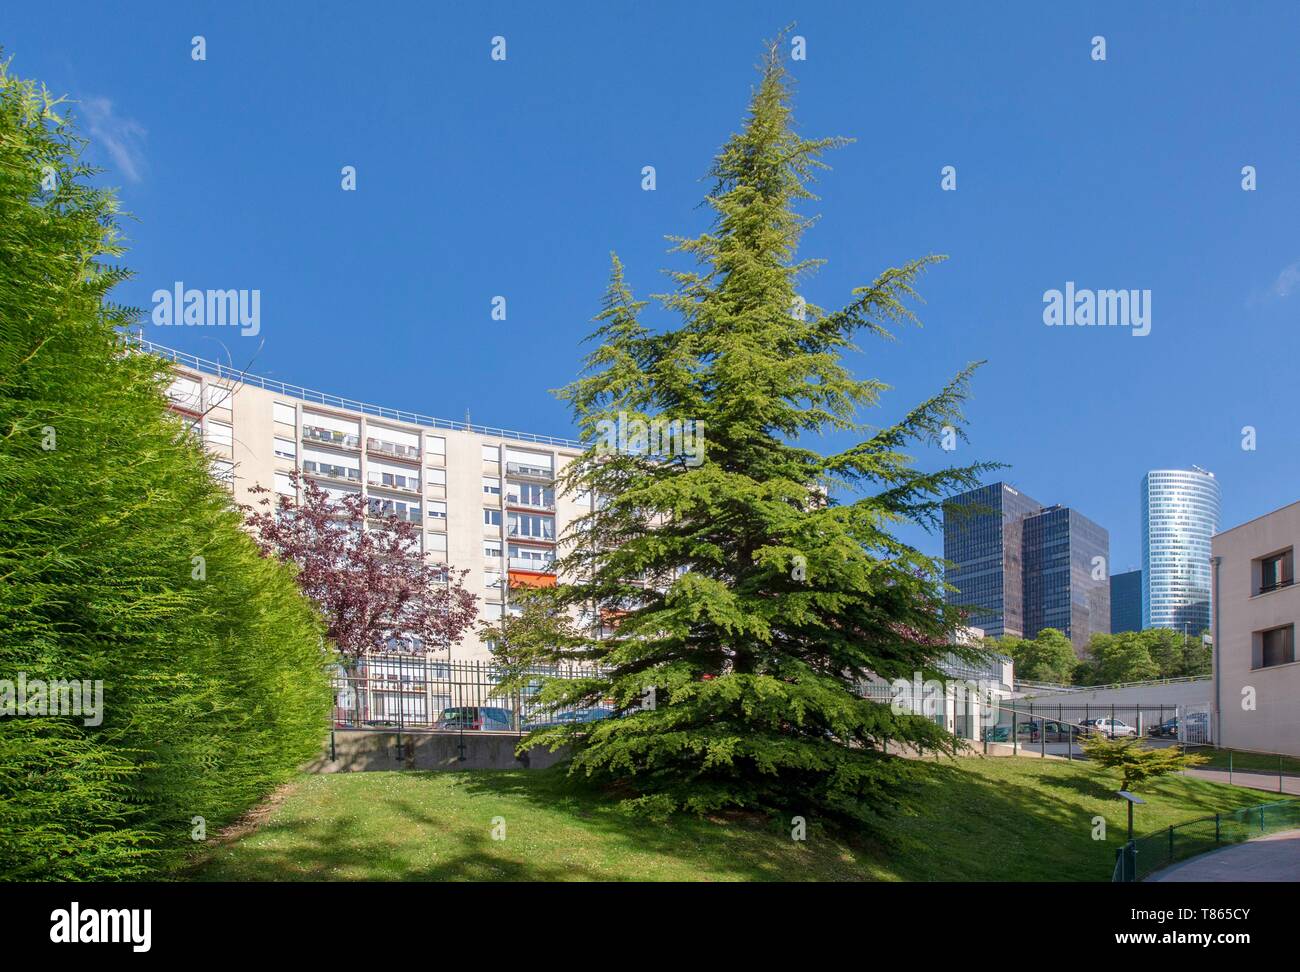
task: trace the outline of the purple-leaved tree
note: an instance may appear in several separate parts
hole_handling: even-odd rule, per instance
[[[303,592],[319,606],[327,623],[327,635],[350,672],[367,653],[388,649],[396,641],[406,644],[416,638],[425,648],[454,646],[477,618],[477,598],[462,586],[466,572],[429,562],[420,551],[419,530],[413,523],[390,515],[368,513],[366,500],[358,493],[335,499],[312,481],[295,472],[291,475],[302,496],[300,503],[282,494],[273,499],[268,489],[258,486],[250,491],[264,495],[253,505],[240,506],[262,553],[296,565],[298,582]]]

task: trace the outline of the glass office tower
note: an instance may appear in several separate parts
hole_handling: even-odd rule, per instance
[[[1142,630],[1142,570],[1134,570],[1110,576],[1110,603],[1111,633],[1116,633]]]
[[[1045,628],[1057,629],[1069,637],[1077,652],[1082,655],[1093,634],[1110,632],[1109,539],[1107,530],[1076,511],[1058,504],[1026,518],[1023,525],[1024,603],[1024,637],[1034,637]]]
[[[1005,483],[998,482],[951,497],[944,505],[944,557],[950,563],[944,579],[958,589],[947,593],[947,602],[969,608],[968,624],[983,629],[989,637],[1024,636],[1022,535],[1024,519],[1042,509],[1041,504]]]
[[[1165,627],[1196,634],[1209,629],[1211,613],[1211,539],[1220,523],[1220,488],[1213,474],[1194,466],[1192,470],[1152,470],[1143,477],[1141,486],[1142,550],[1142,628]]]

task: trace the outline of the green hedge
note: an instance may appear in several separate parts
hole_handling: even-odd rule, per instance
[[[0,876],[11,879],[103,880],[159,876],[185,858],[196,816],[204,818],[209,836],[252,806],[321,747],[331,696],[321,621],[285,566],[259,556],[224,488],[210,478],[204,454],[165,407],[166,367],[156,357],[123,352],[118,335],[137,315],[108,301],[106,294],[127,275],[111,263],[121,252],[114,195],[91,184],[94,172],[80,161],[81,140],[36,86],[0,68],[0,679],[102,679],[104,716],[100,726],[86,726],[80,716],[0,716]],[[57,174],[57,189],[41,188],[48,166]],[[204,558],[206,579],[196,580],[194,556]]]

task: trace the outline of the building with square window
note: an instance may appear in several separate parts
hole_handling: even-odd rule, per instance
[[[1296,626],[1300,616],[1300,589],[1295,584],[1295,552],[1300,546],[1300,501],[1213,536],[1210,574],[1213,582],[1214,694],[1218,728],[1213,735],[1219,746],[1300,756],[1300,662],[1296,649]]]
[[[468,570],[464,586],[479,598],[479,621],[495,621],[511,609],[509,589],[554,585],[557,545],[571,521],[592,508],[588,498],[559,495],[554,484],[565,465],[582,454],[577,440],[479,426],[366,404],[238,372],[223,365],[141,341],[139,347],[170,360],[175,376],[167,392],[171,406],[206,445],[215,475],[229,485],[237,503],[253,504],[260,498],[249,491],[255,484],[289,496],[295,492],[290,474],[296,470],[335,497],[362,493],[370,517],[396,517],[419,525],[422,554],[457,571]],[[450,661],[484,660],[489,652],[473,630],[452,651]],[[445,648],[434,648],[429,655],[437,661],[449,660]]]

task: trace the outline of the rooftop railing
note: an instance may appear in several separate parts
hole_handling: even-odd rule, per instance
[[[128,345],[188,368],[313,404],[365,414],[429,428],[470,432],[496,438],[581,449],[585,446],[577,440],[454,421],[357,401],[246,373],[223,364],[180,351],[128,334],[125,341]]]

